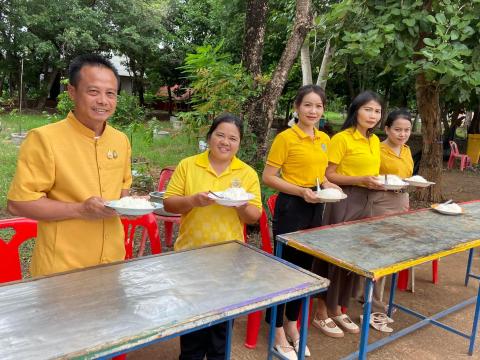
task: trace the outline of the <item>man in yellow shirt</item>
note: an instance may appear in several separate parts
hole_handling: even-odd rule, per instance
[[[116,107],[119,79],[117,71],[109,61],[97,55],[82,55],[73,60],[70,66],[68,92],[75,105],[73,112],[69,113],[66,119],[30,131],[19,152],[16,173],[8,193],[8,211],[12,214],[38,220],[38,234],[32,258],[31,271],[32,276],[44,275],[121,260],[125,256],[123,228],[116,212],[104,206],[105,200],[113,200],[128,195],[132,179],[130,166],[131,150],[127,136],[107,124],[107,119],[113,115]]]

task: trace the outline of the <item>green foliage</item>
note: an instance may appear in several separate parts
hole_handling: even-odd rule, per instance
[[[195,53],[188,54],[185,60],[185,64],[182,68],[190,82],[193,89],[192,99],[193,111],[178,114],[183,121],[187,132],[194,137],[203,135],[206,131],[214,117],[226,111],[240,116],[245,102],[249,97],[259,93],[261,86],[254,90],[254,80],[244,70],[241,64],[233,64],[230,55],[220,52],[223,42],[215,47],[208,45],[198,47]],[[266,78],[257,79],[260,84],[266,83]]]
[[[406,77],[411,77],[423,72],[427,79],[455,96],[460,102],[469,99],[473,90],[480,94],[480,66],[479,61],[480,47],[477,40],[480,34],[478,14],[480,10],[480,3],[473,1],[455,1],[447,0],[434,2],[431,11],[423,10],[423,2],[413,0],[401,2],[390,0],[381,5],[375,1],[366,1],[360,12],[350,15],[368,19],[360,29],[344,30],[341,39],[343,46],[337,54],[352,58],[353,63],[364,66],[373,62],[381,61],[384,67],[379,76],[391,73],[402,74]],[[418,42],[423,38],[423,44]]]
[[[116,110],[114,114],[110,119],[110,123],[120,126],[127,126],[127,125],[145,121],[145,112],[143,108],[139,105],[138,100],[135,96],[130,95],[122,91],[117,97],[117,106]]]
[[[58,96],[58,100],[56,108],[59,114],[63,116],[64,117],[74,108],[74,104],[72,100],[70,98],[67,91],[62,91]]]

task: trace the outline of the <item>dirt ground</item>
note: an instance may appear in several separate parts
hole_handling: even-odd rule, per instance
[[[425,314],[434,314],[446,308],[476,295],[478,287],[477,281],[471,279],[468,288],[463,285],[468,254],[462,253],[441,259],[439,263],[439,283],[435,285],[431,282],[432,267],[430,262],[416,267],[415,292],[396,292],[396,301]],[[480,359],[480,343],[476,347],[476,351],[472,357],[468,356],[468,340],[434,326],[429,325],[368,354],[369,359],[386,359],[390,360],[401,359],[429,360],[438,359]],[[358,349],[359,335],[348,334],[342,339],[334,339],[326,337],[317,329],[311,326],[309,330],[308,342],[312,355],[310,359],[314,360],[321,359],[325,360],[342,358]],[[476,171],[445,170],[442,186],[444,197],[457,202],[480,199],[480,172]],[[244,347],[246,328],[246,316],[235,320],[232,348],[232,360],[255,360],[266,359],[268,329],[266,325],[262,324],[256,349],[251,350]],[[179,349],[178,339],[155,344],[133,352],[128,355],[128,360],[143,360],[152,359],[171,360],[178,359]],[[471,331],[474,307],[471,305],[440,320],[453,327],[466,333]],[[392,327],[398,331],[416,322],[414,318],[399,311],[393,316],[395,322]],[[354,321],[358,322],[362,307],[355,303],[350,312]],[[388,336],[370,328],[370,342]],[[473,264],[473,271],[478,273],[480,260],[476,253]],[[385,297],[388,296],[389,283],[387,282]]]

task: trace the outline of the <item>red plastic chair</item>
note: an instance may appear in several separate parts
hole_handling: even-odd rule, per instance
[[[410,274],[410,269],[406,269],[399,272],[397,283],[397,289],[402,291],[406,291],[408,287],[408,283]],[[438,259],[432,261],[432,283],[437,285],[438,281]],[[415,275],[414,276],[414,271],[412,271],[412,282],[411,289],[413,293],[414,289],[414,282],[413,278]]]
[[[133,246],[135,233],[137,226],[143,227],[142,239],[140,245],[138,256],[142,256],[145,248],[146,236],[147,234],[150,241],[152,255],[161,253],[161,241],[159,235],[158,227],[155,216],[152,214],[147,214],[133,219],[125,218],[121,218],[125,234],[125,248],[126,252],[125,256],[125,260],[133,258]]]
[[[465,167],[470,167],[471,165],[471,161],[469,156],[465,154],[460,154],[457,144],[453,141],[449,141],[450,147],[450,156],[448,162],[448,169],[453,168],[455,161],[455,159],[459,158],[460,160],[460,170],[463,171]]]
[[[0,238],[0,283],[18,280],[22,279],[21,263],[19,251],[20,246],[26,241],[37,236],[37,221],[25,218],[12,218],[0,220],[0,229],[14,229],[15,233],[7,244],[5,239]]]
[[[164,230],[165,242],[166,246],[171,247],[173,243],[172,239],[173,235],[173,226],[175,223],[178,224],[180,223],[180,216],[164,216],[155,214],[156,218],[164,223]],[[170,179],[175,169],[175,166],[169,166],[162,169],[160,173],[159,182],[158,181],[157,191],[163,191],[165,190]]]
[[[262,316],[262,311],[257,311],[248,315],[246,337],[245,341],[244,346],[250,349],[254,349],[257,343],[258,333],[260,328]],[[260,232],[262,244],[261,249],[268,253],[272,254],[273,251],[271,243],[270,231],[268,223],[268,218],[266,213],[263,208],[259,223],[260,227]],[[247,236],[246,225],[244,228],[244,241],[247,242],[248,238]]]

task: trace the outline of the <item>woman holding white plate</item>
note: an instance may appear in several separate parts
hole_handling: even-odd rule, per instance
[[[276,135],[270,150],[262,178],[264,183],[279,192],[275,208],[273,222],[273,232],[274,236],[290,232],[321,226],[324,205],[315,192],[317,183],[324,189],[333,188],[340,190],[338,186],[329,182],[324,175],[328,163],[327,152],[330,140],[328,135],[318,130],[315,126],[323,114],[326,99],[324,90],[316,85],[308,85],[300,88],[295,98],[294,105],[297,114],[294,126]],[[300,301],[291,301],[284,306],[278,306],[276,322],[275,341],[275,349],[288,359],[297,359],[296,351],[298,351],[299,335],[296,325],[300,309]],[[285,247],[283,255],[284,259],[306,269],[310,270],[312,262],[312,257],[291,247]],[[320,307],[323,308],[322,331],[328,335],[336,337],[343,336],[343,332],[328,318],[324,300],[319,298]],[[322,262],[324,271],[321,275],[327,277],[328,267],[327,262]],[[284,307],[288,322],[283,325]],[[267,321],[271,320],[267,310]],[[306,356],[310,355],[307,347]]]
[[[412,177],[414,164],[410,149],[406,143],[409,139],[412,127],[411,113],[406,109],[402,108],[393,111],[388,114],[385,124],[385,132],[387,137],[380,145],[380,156],[381,160],[380,167],[380,174],[384,174],[395,175],[402,179]],[[409,195],[405,190],[395,191],[390,191],[382,192],[380,197],[376,199],[377,206],[375,207],[372,215],[377,216],[407,211],[409,208]]]
[[[242,240],[244,224],[249,224],[257,222],[261,215],[262,209],[259,180],[255,170],[236,157],[240,144],[243,132],[243,123],[238,117],[231,114],[224,114],[217,117],[213,122],[207,134],[207,141],[209,149],[202,153],[183,159],[175,169],[164,196],[164,206],[166,211],[181,214],[179,234],[174,246],[175,250],[189,249],[222,242],[229,240]],[[205,355],[208,360],[224,359],[225,355],[226,335],[226,322],[179,337],[181,350],[180,360],[204,359]],[[238,206],[221,206],[214,201],[215,196],[209,195],[209,191],[220,195],[224,191],[232,187],[232,183],[239,185],[249,194],[254,195],[253,199],[245,201]],[[232,205],[237,205],[240,201],[232,201]]]

